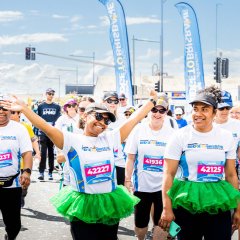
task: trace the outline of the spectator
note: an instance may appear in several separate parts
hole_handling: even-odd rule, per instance
[[[182,108],[176,108],[174,111],[175,117],[175,121],[176,119],[179,128],[181,128],[187,125],[187,121],[186,120],[182,118],[183,114],[183,112]]]
[[[37,133],[39,134],[41,151],[41,160],[39,166],[39,175],[38,179],[40,180],[44,180],[44,173],[46,166],[47,154],[48,152],[48,159],[49,169],[48,178],[49,180],[53,180],[52,171],[53,173],[54,165],[54,146],[52,142],[47,136],[44,132],[40,131]],[[52,88],[48,88],[46,91],[46,101],[45,101],[38,106],[37,113],[42,118],[51,125],[54,126],[61,113],[61,107],[57,104],[53,102],[53,100],[55,92]]]

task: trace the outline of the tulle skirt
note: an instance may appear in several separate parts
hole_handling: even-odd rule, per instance
[[[236,189],[229,183],[225,181],[201,183],[203,182],[182,181],[175,179],[171,188],[168,192],[168,194],[172,201],[172,208],[182,207],[192,213],[198,213],[207,212],[210,214],[215,214],[219,212],[219,210],[224,211],[228,211],[228,210],[236,208],[240,200],[240,192]]]
[[[60,192],[50,199],[52,203],[55,207],[58,212],[69,220],[72,221],[76,219],[79,219],[87,223],[100,223],[104,224],[111,225],[118,223],[121,219],[125,218],[131,215],[134,210],[134,206],[141,200],[127,191],[125,187],[119,185],[113,192],[101,194],[90,194],[82,193],[75,191],[69,186],[62,188]]]

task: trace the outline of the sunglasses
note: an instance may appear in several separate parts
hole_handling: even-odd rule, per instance
[[[181,116],[181,114],[176,114],[176,116]]]
[[[17,114],[15,113],[20,114],[20,112],[18,111],[11,111],[11,114]]]
[[[79,107],[79,111],[81,112],[85,112],[85,108],[83,107]]]
[[[101,113],[95,112],[94,115],[95,119],[98,121],[104,120],[104,124],[107,125],[108,125],[112,122],[111,121],[108,117],[104,117]]]
[[[161,114],[167,113],[165,112],[168,110],[164,109],[158,109],[154,107],[151,109],[152,114],[153,113],[155,113],[159,112]]]
[[[218,108],[219,111],[222,111],[226,109],[226,110],[230,110],[232,108],[230,107],[221,107],[223,108]]]
[[[118,99],[114,100],[110,99],[108,99],[106,100],[108,104],[113,104],[111,103],[118,104],[119,102],[119,100]]]
[[[130,113],[126,113],[125,116],[131,116],[131,114]]]
[[[67,106],[66,104],[67,108],[72,108],[70,107],[74,108],[78,105],[76,104],[67,104]]]
[[[7,111],[9,110],[7,109],[6,109],[2,106],[0,106],[0,110]]]
[[[126,99],[124,98],[120,98],[119,101],[124,101]]]
[[[54,96],[54,93],[47,93],[48,95],[53,96]]]

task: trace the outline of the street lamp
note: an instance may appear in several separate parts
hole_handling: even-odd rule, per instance
[[[44,76],[45,79],[58,79],[58,87],[59,97],[58,95],[59,98],[59,102],[60,100],[60,94],[61,96],[60,91],[60,75],[55,76],[57,77],[52,77]]]
[[[216,6],[216,40],[215,38],[216,42],[216,59],[218,56],[218,10],[219,6],[223,5],[221,3],[217,3]]]
[[[135,73],[135,41],[148,42],[154,43],[158,43],[158,44],[161,42],[152,40],[141,39],[135,38],[133,34],[133,40],[132,38],[133,44],[133,50],[132,55],[133,55],[132,57],[133,61],[132,59],[133,65],[133,69],[132,73],[133,79],[133,83],[131,84],[135,85],[136,84]]]
[[[93,87],[95,84],[95,52],[93,52],[92,56],[78,55],[76,55],[72,54],[68,56],[74,57],[87,58],[93,59],[92,60],[93,74],[92,72],[93,76],[92,74],[93,80]]]
[[[159,66],[160,64],[160,91],[163,92],[163,11],[164,3],[168,0],[161,0],[161,27],[160,42],[160,61]]]
[[[60,68],[57,70],[61,71],[65,71],[76,72],[76,83],[78,86],[78,66],[76,66],[76,69],[64,69]]]

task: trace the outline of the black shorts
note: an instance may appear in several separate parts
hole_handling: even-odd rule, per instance
[[[205,240],[231,240],[231,226],[232,224],[231,219],[231,215],[230,211],[222,212],[215,214],[210,214],[205,212],[198,214],[192,214],[182,207],[178,207],[177,209],[173,209],[176,218],[175,221],[181,228],[181,230],[178,235],[179,240],[203,240],[203,236]]]
[[[134,195],[141,199],[141,200],[135,207],[134,218],[135,216],[135,226],[139,228],[143,228],[147,227],[150,219],[150,214],[152,203],[154,206],[154,214],[153,219],[154,221],[154,225],[158,225],[158,222],[160,218],[163,209],[162,200],[162,190],[157,192],[150,193],[146,192],[134,192]]]

